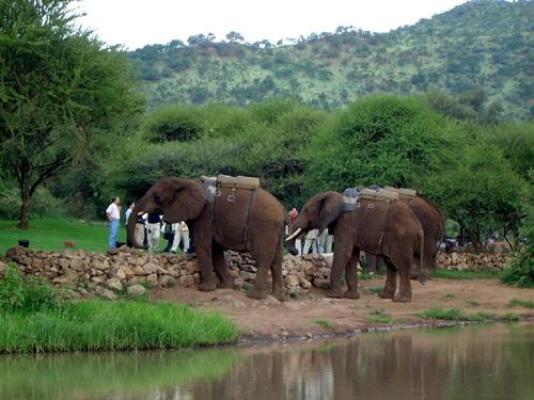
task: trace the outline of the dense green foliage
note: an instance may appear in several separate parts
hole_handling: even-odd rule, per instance
[[[326,114],[290,101],[278,100],[254,105],[245,109],[235,106],[214,105],[204,107],[172,106],[148,115],[137,140],[130,142],[123,158],[119,159],[112,174],[115,185],[133,196],[139,196],[160,177],[170,175],[196,178],[202,175],[216,175],[220,174],[260,176],[265,187],[282,200],[287,206],[302,204],[305,198],[302,150],[311,139],[312,132],[326,119]],[[169,141],[169,137],[178,137],[189,136],[187,142],[180,139]]]
[[[16,312],[25,314],[29,313],[53,310],[57,308],[60,303],[60,299],[54,289],[40,278],[34,277],[28,277],[24,278],[15,264],[8,264],[2,280],[0,280],[0,311],[10,313]]]
[[[20,227],[27,228],[31,210],[31,200],[36,190],[46,181],[68,166],[82,159],[86,152],[105,142],[98,138],[109,136],[112,131],[126,128],[134,111],[139,109],[139,100],[126,58],[117,51],[106,47],[88,33],[81,31],[73,25],[72,0],[0,0],[0,103],[0,165],[2,172],[9,171],[8,178],[16,181],[21,196]]]
[[[144,82],[144,91],[153,107],[165,103],[186,103],[227,102],[237,104],[246,104],[270,97],[294,97],[312,105],[330,108],[337,108],[367,94],[382,92],[402,94],[438,90],[459,94],[474,90],[475,96],[466,96],[458,107],[451,108],[462,116],[494,120],[501,117],[526,119],[533,116],[534,108],[530,102],[534,88],[531,78],[533,40],[531,22],[534,18],[534,1],[477,0],[468,2],[442,14],[387,33],[373,33],[349,27],[339,27],[335,33],[313,33],[292,42],[273,44],[268,41],[248,43],[235,31],[227,36],[227,42],[217,42],[212,35],[196,35],[191,37],[187,44],[175,40],[166,45],[156,44],[129,53],[129,57],[137,63]],[[479,93],[484,92],[481,104]],[[477,106],[473,111],[470,103]]]
[[[231,322],[220,315],[197,312],[184,305],[176,304],[122,301],[108,302],[99,300],[81,301],[60,301],[59,294],[51,287],[35,278],[23,278],[16,266],[8,266],[5,278],[0,281],[0,353],[50,352],[59,351],[80,351],[165,349],[217,344],[233,342],[237,337],[237,330]]]

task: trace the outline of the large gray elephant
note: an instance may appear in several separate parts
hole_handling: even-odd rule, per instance
[[[219,187],[214,195],[207,192],[206,188],[200,180],[182,179],[172,177],[162,179],[151,187],[141,199],[135,202],[135,206],[127,225],[127,241],[130,246],[141,247],[134,237],[136,217],[139,213],[158,211],[162,213],[165,223],[174,223],[185,221],[191,229],[196,253],[201,270],[201,279],[200,290],[209,291],[216,289],[218,276],[220,280],[219,287],[233,288],[233,279],[226,268],[223,251],[227,249],[251,253],[258,267],[254,288],[246,294],[251,298],[260,299],[266,297],[268,272],[270,268],[272,275],[274,296],[282,301],[285,296],[285,288],[282,274],[283,244],[284,230],[288,220],[285,208],[274,196],[260,188],[250,189]]]
[[[301,236],[311,229],[330,229],[334,236],[334,255],[331,274],[331,297],[359,298],[357,287],[357,267],[360,251],[384,257],[387,265],[387,273],[386,284],[379,296],[383,298],[390,298],[397,302],[411,302],[412,293],[409,272],[415,257],[419,259],[420,270],[419,274],[420,282],[424,280],[422,273],[424,252],[424,236],[421,224],[412,210],[403,202],[398,200],[386,201],[360,198],[353,209],[345,210],[343,196],[337,192],[323,192],[314,196],[306,203],[292,226],[292,232],[288,239],[292,248],[295,239]],[[344,271],[348,290],[343,292],[341,279]],[[397,272],[400,277],[400,284],[397,291]]]

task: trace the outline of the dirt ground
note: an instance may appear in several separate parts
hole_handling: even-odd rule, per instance
[[[168,289],[156,289],[151,293],[152,298],[189,304],[201,310],[218,311],[232,319],[241,330],[244,337],[253,338],[276,338],[296,336],[315,336],[359,330],[381,325],[375,321],[378,311],[393,319],[387,326],[416,324],[423,321],[415,315],[434,306],[462,309],[467,315],[482,311],[501,316],[513,312],[524,318],[534,318],[534,310],[518,306],[512,307],[508,304],[513,299],[534,301],[534,290],[511,288],[504,285],[495,279],[464,280],[432,279],[423,287],[416,282],[412,282],[413,296],[411,303],[401,304],[379,298],[374,292],[384,284],[384,278],[360,281],[360,300],[326,298],[326,290],[314,289],[310,294],[299,299],[290,299],[282,303],[270,296],[264,300],[254,300],[247,298],[244,292],[228,289],[219,289],[213,292],[201,292],[195,289],[172,288]]]

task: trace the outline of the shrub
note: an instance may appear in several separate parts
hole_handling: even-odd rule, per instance
[[[530,246],[523,249],[523,250],[517,257],[513,259],[510,266],[504,269],[501,277],[501,281],[509,285],[524,288],[534,288],[534,254],[532,246]]]
[[[453,139],[457,136],[453,126],[445,118],[433,111],[421,100],[415,98],[387,96],[373,96],[357,101],[346,111],[334,115],[326,125],[315,135],[307,152],[308,182],[316,190],[342,190],[348,186],[377,184],[407,187],[424,188],[425,178],[450,164],[457,142]]]
[[[54,288],[44,281],[36,277],[23,277],[17,266],[13,264],[8,264],[4,274],[4,279],[0,281],[0,308],[5,312],[15,312],[28,313],[56,309],[60,303],[58,294]]]

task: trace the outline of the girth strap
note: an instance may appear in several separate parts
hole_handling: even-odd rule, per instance
[[[250,220],[251,208],[253,200],[254,194],[256,190],[249,190],[249,194],[246,213],[246,220],[244,230],[243,238],[245,247],[248,241],[248,229]]]

